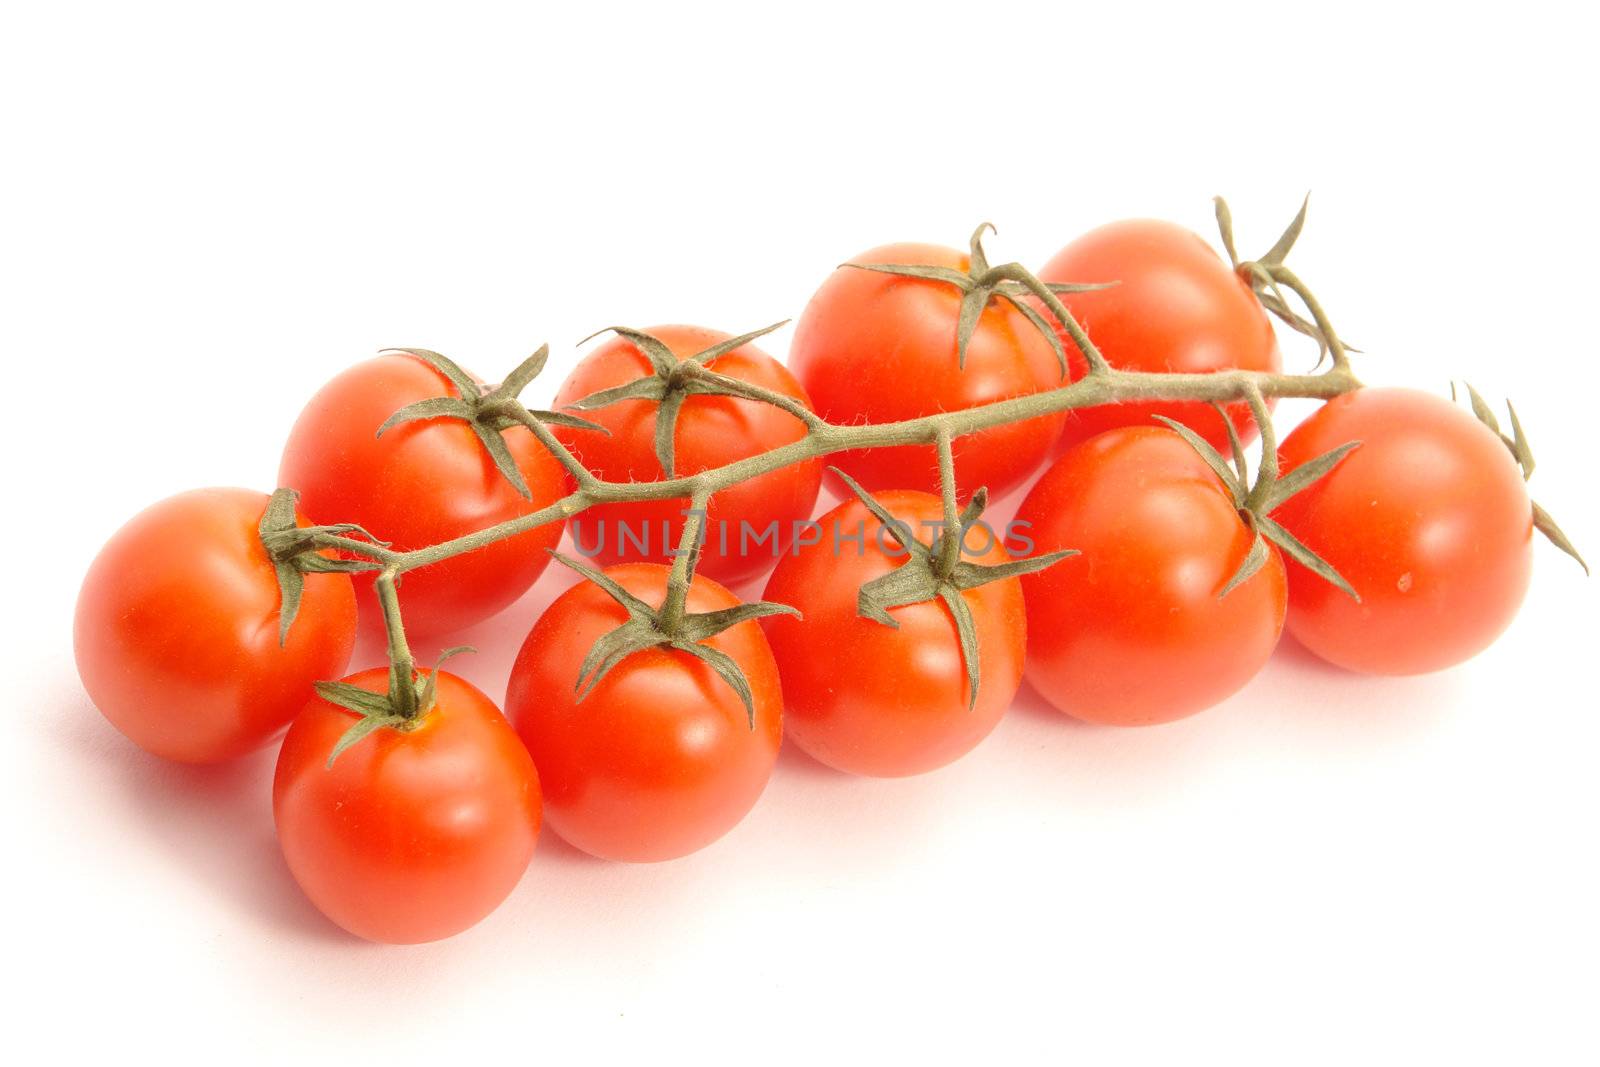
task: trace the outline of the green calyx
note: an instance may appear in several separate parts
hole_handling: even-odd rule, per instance
[[[1276,450],[1264,404],[1255,403],[1256,417],[1263,430],[1263,464],[1252,486],[1245,452],[1231,420],[1221,408],[1213,404],[1227,429],[1232,457],[1231,465],[1211,444],[1181,422],[1162,416],[1154,417],[1176,433],[1197,452],[1223,484],[1254,537],[1251,548],[1237,569],[1217,594],[1221,599],[1256,574],[1269,558],[1268,541],[1297,562],[1359,602],[1359,594],[1340,573],[1297,538],[1294,534],[1270,517],[1271,512],[1334,469],[1343,458],[1360,445],[1359,441],[1349,442],[1316,457],[1280,477],[1277,471]]]
[[[742,623],[777,614],[800,615],[797,610],[787,605],[762,601],[704,613],[691,613],[681,610],[686,588],[669,588],[666,601],[660,609],[651,607],[604,573],[559,553],[551,552],[555,559],[604,591],[627,612],[627,620],[598,639],[581,664],[574,688],[580,703],[611,670],[635,652],[664,646],[690,655],[709,665],[740,697],[752,730],[755,724],[753,694],[741,668],[730,655],[704,643],[712,637]]]
[[[1512,433],[1505,433],[1492,410],[1479,393],[1468,383],[1463,382],[1473,411],[1478,420],[1499,438],[1509,451],[1521,470],[1525,482],[1530,480],[1535,468],[1535,461],[1524,431],[1513,405],[1507,399],[1506,404]],[[1589,567],[1579,552],[1549,513],[1535,500],[1532,505],[1534,527],[1552,544],[1575,560],[1588,576]],[[1457,399],[1455,383],[1451,382],[1451,400]]]
[[[1265,309],[1297,332],[1317,341],[1319,351],[1317,367],[1331,355],[1336,366],[1344,366],[1348,351],[1359,351],[1341,341],[1313,294],[1283,262],[1303,230],[1309,203],[1309,192],[1295,217],[1266,254],[1254,260],[1241,260],[1236,250],[1231,212],[1222,196],[1214,197],[1215,214],[1222,242],[1236,273],[1248,283]],[[1285,292],[1285,288],[1298,295],[1311,315],[1309,319],[1295,311]]]
[[[447,377],[458,395],[430,398],[410,404],[391,415],[378,429],[377,436],[408,422],[438,418],[460,419],[471,428],[499,471],[524,499],[531,499],[531,492],[502,435],[513,426],[524,426],[538,433],[543,426],[554,425],[605,431],[594,423],[564,413],[526,408],[517,398],[523,389],[543,370],[548,358],[548,344],[517,366],[497,387],[482,387],[455,362],[437,352],[416,348],[391,348],[383,351],[407,354],[425,362]]]
[[[376,569],[377,565],[369,560],[331,558],[322,554],[324,536],[355,535],[378,547],[387,547],[389,542],[379,540],[359,525],[350,523],[303,527],[296,522],[296,503],[299,495],[294,489],[280,488],[273,493],[258,525],[258,535],[274,569],[280,593],[279,628],[280,646],[284,645],[303,598],[304,574],[336,572],[349,573]]]
[[[407,731],[417,728],[436,704],[438,668],[447,660],[460,653],[476,651],[468,645],[442,651],[432,671],[401,671],[391,663],[387,693],[379,693],[344,682],[314,682],[315,691],[326,701],[356,713],[360,718],[342,734],[329,754],[326,764],[329,768],[343,752],[381,727]]]
[[[786,325],[787,319],[761,329],[733,337],[688,356],[680,357],[658,338],[646,332],[622,326],[608,327],[584,339],[585,343],[608,330],[632,343],[649,361],[653,373],[616,387],[600,390],[569,405],[574,410],[594,410],[627,400],[642,400],[658,404],[654,437],[655,452],[666,478],[676,477],[675,456],[675,429],[685,399],[691,395],[720,395],[744,398],[780,407],[812,426],[817,417],[795,399],[716,372],[709,365],[718,358]]]
[[[993,225],[986,222],[977,227],[970,239],[969,269],[966,273],[947,267],[923,264],[885,264],[845,263],[840,266],[950,284],[963,293],[958,316],[956,347],[959,367],[964,368],[968,346],[984,310],[995,300],[1002,300],[1020,312],[1051,346],[1064,379],[1068,372],[1067,356],[1059,335],[1029,299],[1036,298],[1044,304],[1075,343],[1094,372],[1108,369],[1104,359],[1056,294],[1098,290],[1117,284],[1114,280],[1100,283],[1045,283],[1016,261],[991,267],[981,243],[986,232],[996,232]]]
[[[857,609],[860,616],[898,630],[899,624],[888,611],[897,607],[939,600],[947,607],[954,621],[968,681],[969,710],[976,705],[981,679],[980,660],[973,614],[962,593],[989,583],[1039,571],[1078,553],[1068,549],[1001,564],[981,565],[962,559],[961,547],[987,505],[987,490],[980,488],[961,511],[954,529],[944,529],[930,545],[915,537],[908,524],[900,521],[851,477],[836,467],[832,469],[907,554],[906,562],[894,570],[864,583],[858,592]]]

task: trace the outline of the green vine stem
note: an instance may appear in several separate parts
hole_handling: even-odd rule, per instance
[[[375,578],[375,588],[383,612],[389,664],[387,690],[381,694],[346,682],[321,681],[314,683],[314,689],[324,699],[359,716],[337,741],[330,752],[326,764],[331,767],[343,752],[379,728],[407,731],[419,726],[436,701],[438,666],[454,655],[474,650],[463,646],[442,651],[433,670],[419,673],[405,634],[398,594],[398,572],[392,564],[381,569]]]
[[[936,569],[943,575],[950,574],[961,557],[963,541],[953,457],[953,445],[951,435],[946,431],[939,431],[936,436],[936,443],[939,467],[943,516],[941,536],[935,544],[938,550]]]
[[[703,542],[710,492],[698,491],[691,496],[680,541],[675,551],[668,579],[666,596],[657,616],[658,625],[664,633],[673,634],[681,628],[685,618],[688,592]]]
[[[391,695],[397,697],[395,712],[407,718],[414,718],[417,714],[412,687],[399,683],[408,681],[415,675],[415,660],[409,646],[402,621],[397,586],[397,573],[392,566],[380,571],[375,580],[375,590],[382,608],[391,678],[390,685]]]
[[[1256,481],[1247,493],[1244,507],[1253,513],[1260,513],[1267,505],[1269,496],[1277,482],[1279,473],[1278,450],[1274,422],[1259,388],[1253,383],[1245,390],[1245,397],[1261,438],[1261,459]],[[1230,441],[1236,436],[1230,420],[1223,419],[1229,423]],[[1242,455],[1242,448],[1235,449],[1235,456]]]
[[[598,504],[706,497],[747,480],[805,461],[845,451],[917,444],[936,445],[942,434],[953,440],[990,428],[1078,408],[1143,400],[1188,400],[1223,404],[1247,399],[1253,388],[1261,397],[1331,399],[1361,386],[1347,364],[1337,364],[1319,373],[1300,375],[1241,370],[1193,374],[1125,371],[1108,368],[1092,371],[1076,382],[1050,390],[891,423],[841,425],[817,422],[802,438],[783,446],[714,469],[658,481],[634,482],[609,481],[589,475],[578,488],[548,506],[452,540],[408,551],[398,551],[339,534],[318,534],[313,538],[316,547],[334,549],[366,558],[398,574],[443,561],[579,513]]]

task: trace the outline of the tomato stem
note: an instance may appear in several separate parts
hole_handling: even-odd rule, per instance
[[[710,491],[697,488],[691,495],[685,515],[685,524],[672,563],[665,597],[656,617],[656,625],[666,635],[676,637],[685,619],[687,596],[703,542]]]
[[[953,456],[952,438],[948,430],[941,428],[936,431],[935,440],[938,455],[943,511],[943,530],[937,543],[938,557],[935,563],[935,574],[941,578],[948,577],[960,560],[962,539]]]
[[[415,661],[405,634],[397,590],[398,570],[392,565],[380,571],[375,580],[375,588],[382,609],[390,668],[389,694],[394,713],[407,719],[415,717],[420,711],[414,683]]]
[[[1260,435],[1262,455],[1255,483],[1250,489],[1245,504],[1246,509],[1253,512],[1263,510],[1265,502],[1278,480],[1279,470],[1275,426],[1260,389],[1255,383],[1250,383],[1244,393]]]
[[[1346,362],[1315,374],[1293,375],[1240,370],[1207,373],[1141,372],[1110,369],[1058,388],[893,423],[839,425],[819,422],[803,437],[784,446],[696,474],[657,481],[609,481],[590,475],[575,491],[537,511],[434,545],[402,552],[335,534],[316,534],[315,544],[374,561],[398,574],[461,555],[582,512],[597,504],[691,498],[698,489],[708,497],[732,486],[792,465],[843,451],[935,442],[942,430],[953,440],[994,427],[1084,407],[1144,400],[1188,400],[1224,404],[1246,399],[1252,387],[1263,397],[1331,399],[1361,386]]]

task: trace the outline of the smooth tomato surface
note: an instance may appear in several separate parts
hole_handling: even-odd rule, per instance
[[[1528,588],[1532,555],[1532,505],[1519,468],[1498,438],[1464,409],[1430,394],[1409,390],[1364,388],[1328,402],[1283,440],[1280,461],[1287,470],[1347,441],[1362,441],[1332,472],[1283,505],[1274,516],[1344,576],[1362,597],[1359,604],[1291,561],[1289,630],[1303,645],[1324,659],[1351,670],[1377,674],[1412,674],[1440,669],[1464,661],[1490,644],[1511,622]]]
[[[359,717],[318,697],[305,707],[286,735],[274,778],[273,807],[280,844],[292,874],[313,903],[332,921],[356,936],[384,943],[418,943],[447,937],[471,927],[495,909],[517,884],[533,855],[541,817],[540,782],[531,759],[494,703],[472,685],[447,672],[438,672],[436,704],[413,730],[380,728],[342,752],[330,769],[326,762],[336,742]],[[387,687],[387,669],[363,670],[345,681],[381,694]]]
[[[1011,702],[1022,676],[1027,629],[1021,586],[1014,577],[962,592],[973,616],[979,650],[980,682],[978,704],[970,709],[966,672],[953,616],[944,602],[933,601],[889,609],[898,629],[859,616],[856,596],[861,585],[900,566],[907,557],[860,501],[853,498],[821,518],[822,538],[781,561],[768,582],[764,598],[797,607],[804,617],[773,616],[762,620],[778,662],[786,700],[788,738],[817,760],[848,773],[890,777],[921,773],[947,764],[971,750],[992,731]],[[918,491],[898,490],[874,494],[885,507],[927,544],[937,535],[943,508],[938,498]],[[965,556],[974,563],[991,564],[1009,561],[998,530],[992,538],[970,530]]]
[[[824,418],[833,423],[885,423],[969,407],[1067,384],[1049,343],[1014,306],[994,300],[983,312],[969,345],[964,369],[957,361],[957,324],[962,294],[954,285],[841,267],[818,289],[799,320],[791,348],[790,365]],[[958,487],[964,498],[983,486],[996,496],[1022,483],[1044,461],[1060,431],[1063,416],[1057,414],[997,427],[958,439],[953,446]],[[900,488],[939,492],[936,451],[930,445],[892,447],[839,453],[829,460],[872,491]],[[936,265],[967,271],[971,257],[953,249],[923,244],[896,244],[869,250],[851,262]]]
[[[541,772],[550,824],[565,841],[595,856],[628,861],[663,861],[693,852],[720,838],[749,812],[769,780],[781,740],[782,697],[776,665],[759,625],[748,621],[715,636],[706,643],[732,657],[742,668],[754,695],[755,723],[752,730],[742,703],[726,682],[701,660],[680,651],[655,647],[628,655],[578,703],[575,691],[580,667],[596,640],[626,620],[626,611],[594,584],[583,580],[557,598],[529,633],[512,670],[506,708]],[[637,562],[606,569],[606,573],[644,602],[659,605],[665,596],[668,567]],[[711,579],[695,578],[686,605],[691,613],[734,607],[739,600]]]
[[[421,360],[406,354],[386,354],[355,365],[334,378],[313,397],[297,420],[283,453],[279,484],[301,491],[300,507],[318,523],[356,522],[402,551],[440,543],[547,507],[566,492],[566,473],[525,427],[513,427],[503,435],[531,492],[532,500],[524,500],[496,467],[471,429],[459,419],[442,418],[405,423],[377,436],[377,430],[393,413],[417,400],[457,394],[444,375]],[[405,575],[402,592],[407,628],[417,634],[436,634],[461,629],[500,612],[531,586],[548,563],[548,551],[560,541],[561,523],[555,522]],[[376,629],[381,620],[370,574],[356,576],[364,623]]]
[[[820,487],[822,460],[812,459],[748,480],[714,495],[707,510],[707,534],[697,571],[721,582],[738,583],[766,572],[792,538],[795,523],[809,518]],[[676,474],[690,475],[781,447],[805,436],[805,426],[793,416],[767,404],[735,397],[699,394],[686,397],[674,428]],[[583,553],[603,567],[625,562],[668,562],[680,539],[688,498],[593,506],[573,519],[573,537]],[[555,427],[555,432],[588,469],[609,480],[656,481],[665,477],[654,448],[657,403],[644,400],[628,400],[578,414],[609,429],[610,436],[589,430]],[[559,409],[598,391],[620,385],[654,373],[648,360],[627,338],[615,337],[585,357],[563,384],[554,402]],[[809,396],[787,369],[751,343],[705,364],[717,372],[791,397],[810,407]],[[646,330],[682,358],[729,338],[727,333],[695,326],[661,326]]]
[[[1254,539],[1220,480],[1174,431],[1158,427],[1124,427],[1095,437],[1063,454],[1032,489],[1016,516],[1041,552],[1074,547],[1082,554],[1022,579],[1028,614],[1028,678],[1044,698],[1073,717],[1106,724],[1133,725],[1167,722],[1201,711],[1234,693],[1262,668],[1281,635],[1286,609],[1286,572],[1275,547],[1257,573],[1220,599],[1218,594],[1248,554]]]
[[[347,667],[356,637],[356,602],[348,574],[306,574],[299,611],[285,643],[279,647],[280,594],[274,570],[257,532],[270,497],[251,490],[226,488],[191,491],[154,504],[123,526],[97,555],[85,578],[76,607],[74,645],[78,672],[93,703],[118,729],[146,751],[182,762],[207,763],[232,758],[264,745],[292,719],[312,693],[311,682],[339,677]]]
[[[1038,274],[1045,282],[1118,283],[1108,289],[1061,295],[1061,299],[1113,367],[1136,371],[1196,373],[1238,369],[1278,372],[1282,364],[1271,321],[1251,289],[1196,233],[1168,222],[1139,219],[1110,223],[1084,234],[1057,253]],[[1060,446],[1063,450],[1103,431],[1122,426],[1149,426],[1157,413],[1185,423],[1226,454],[1229,445],[1221,418],[1207,403],[1170,401],[1107,405],[1068,412]],[[1257,432],[1247,404],[1241,401],[1224,408],[1246,442]],[[1081,354],[1063,333],[1075,380],[1087,370]]]

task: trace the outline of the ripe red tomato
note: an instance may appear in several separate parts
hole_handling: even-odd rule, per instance
[[[168,498],[141,512],[115,534],[92,563],[78,598],[74,627],[75,656],[80,676],[92,701],[121,732],[150,753],[183,762],[206,763],[233,758],[263,745],[289,722],[312,693],[312,682],[337,677],[347,667],[355,640],[356,605],[349,575],[339,573],[305,574],[300,609],[282,646],[279,641],[280,592],[275,571],[257,531],[270,499],[266,494],[244,489],[204,489]]]
[[[984,309],[969,344],[964,368],[957,363],[957,323],[963,293],[945,282],[885,274],[846,266],[835,271],[812,298],[798,322],[791,348],[790,364],[824,418],[833,423],[886,423],[969,407],[1067,384],[1051,345],[1020,311],[997,298]],[[998,427],[958,439],[953,446],[958,488],[964,498],[984,486],[995,496],[1022,483],[1044,461],[1060,431],[1063,416],[1056,414]],[[899,488],[939,492],[937,454],[932,444],[840,452],[830,460],[870,491]],[[933,265],[967,272],[971,256],[948,247],[895,243],[854,256],[853,263]]]
[[[1196,233],[1168,222],[1140,219],[1111,223],[1090,231],[1064,247],[1038,274],[1044,282],[1118,283],[1108,288],[1060,295],[1060,299],[1114,368],[1139,371],[1197,373],[1236,369],[1276,372],[1281,368],[1281,358],[1270,319],[1250,287]],[[1208,403],[1168,401],[1105,405],[1068,412],[1060,446],[1062,450],[1109,429],[1122,426],[1149,426],[1157,413],[1184,423],[1226,454],[1229,444],[1222,420]],[[1247,403],[1240,401],[1225,407],[1243,440],[1250,440],[1256,431]],[[1074,380],[1087,370],[1080,352],[1062,333]]]
[[[395,425],[379,437],[376,431],[399,409],[426,398],[459,395],[442,372],[411,355],[390,353],[359,363],[335,377],[312,398],[296,422],[283,453],[279,484],[301,491],[300,507],[318,523],[358,523],[402,552],[443,542],[547,507],[567,492],[566,473],[525,427],[512,427],[502,435],[533,497],[525,500],[498,469],[470,427],[460,419],[438,418]],[[562,525],[557,521],[405,575],[402,589],[407,629],[416,634],[437,634],[465,628],[503,610],[531,586],[548,563],[548,551],[558,544]],[[382,624],[369,573],[356,578],[364,624],[375,629]]]
[[[581,666],[596,640],[627,620],[627,612],[596,585],[584,580],[558,597],[530,632],[512,669],[506,710],[542,773],[550,826],[578,849],[603,858],[651,862],[687,855],[722,837],[750,811],[769,780],[781,740],[782,699],[776,666],[762,630],[753,622],[740,623],[705,642],[733,658],[743,671],[753,694],[754,728],[738,695],[707,664],[687,653],[662,647],[638,651],[620,662],[578,702],[575,690]],[[606,569],[605,573],[648,604],[659,605],[665,597],[668,567],[637,562]],[[716,582],[697,576],[689,590],[687,610],[698,613],[735,607],[740,601]]]
[[[715,494],[709,505],[698,572],[719,581],[737,584],[766,572],[792,539],[795,522],[809,519],[820,487],[822,460],[813,458],[741,483]],[[797,441],[805,435],[805,426],[791,414],[762,402],[721,395],[696,394],[685,397],[675,425],[675,471],[680,476],[718,467]],[[668,562],[682,535],[688,498],[593,506],[573,519],[573,537],[581,552],[603,567],[625,562]],[[589,470],[608,480],[656,481],[664,478],[654,445],[658,402],[631,398],[580,414],[610,431],[610,437],[592,430],[557,427],[553,430]],[[652,375],[652,364],[630,340],[616,336],[585,357],[562,384],[555,402],[559,410],[589,395]],[[788,370],[753,344],[746,344],[706,363],[709,370],[789,396],[809,407],[810,399]],[[701,327],[668,325],[647,330],[682,359],[730,338],[728,334]]]
[[[1016,516],[1041,552],[1068,546],[1083,554],[1022,579],[1028,612],[1028,679],[1044,698],[1073,717],[1106,724],[1133,725],[1167,722],[1201,711],[1234,693],[1262,668],[1281,635],[1286,608],[1285,565],[1272,545],[1261,569],[1222,598],[1218,595],[1251,550],[1254,538],[1223,484],[1194,450],[1173,431],[1157,426],[1119,428],[1094,437],[1063,454],[1032,489]]]
[[[1491,643],[1510,623],[1527,591],[1532,557],[1532,505],[1520,471],[1500,440],[1466,411],[1438,397],[1413,390],[1365,388],[1329,401],[1285,439],[1279,451],[1282,468],[1289,470],[1328,448],[1354,440],[1363,442],[1331,472],[1279,508],[1274,517],[1349,580],[1362,599],[1358,603],[1291,562],[1289,631],[1313,653],[1346,669],[1375,674],[1411,674],[1441,669],[1468,659]]]
[[[437,674],[437,700],[411,730],[380,727],[327,763],[337,741],[360,717],[319,697],[308,704],[290,727],[278,759],[273,788],[274,815],[281,847],[292,874],[316,907],[346,931],[371,941],[404,944],[436,940],[464,931],[492,912],[515,887],[533,855],[541,818],[541,793],[533,762],[492,700],[463,680],[443,670]],[[387,690],[388,670],[378,667],[344,679],[348,683],[380,694]]]
[[[860,500],[852,498],[821,518],[822,538],[781,561],[768,582],[764,598],[798,608],[802,617],[772,616],[762,620],[778,663],[786,700],[788,738],[810,755],[831,767],[854,774],[890,777],[916,774],[944,766],[971,750],[992,731],[1011,702],[1022,677],[1026,631],[1022,589],[1016,578],[1007,578],[961,592],[973,616],[979,652],[980,684],[976,706],[970,706],[966,670],[951,609],[937,600],[889,609],[898,629],[858,615],[859,587],[907,562],[907,555]],[[926,543],[936,536],[943,516],[940,499],[918,491],[892,490],[874,495],[889,512]],[[997,530],[986,545],[982,532],[969,532],[963,556],[972,563],[992,564],[1010,561]]]

